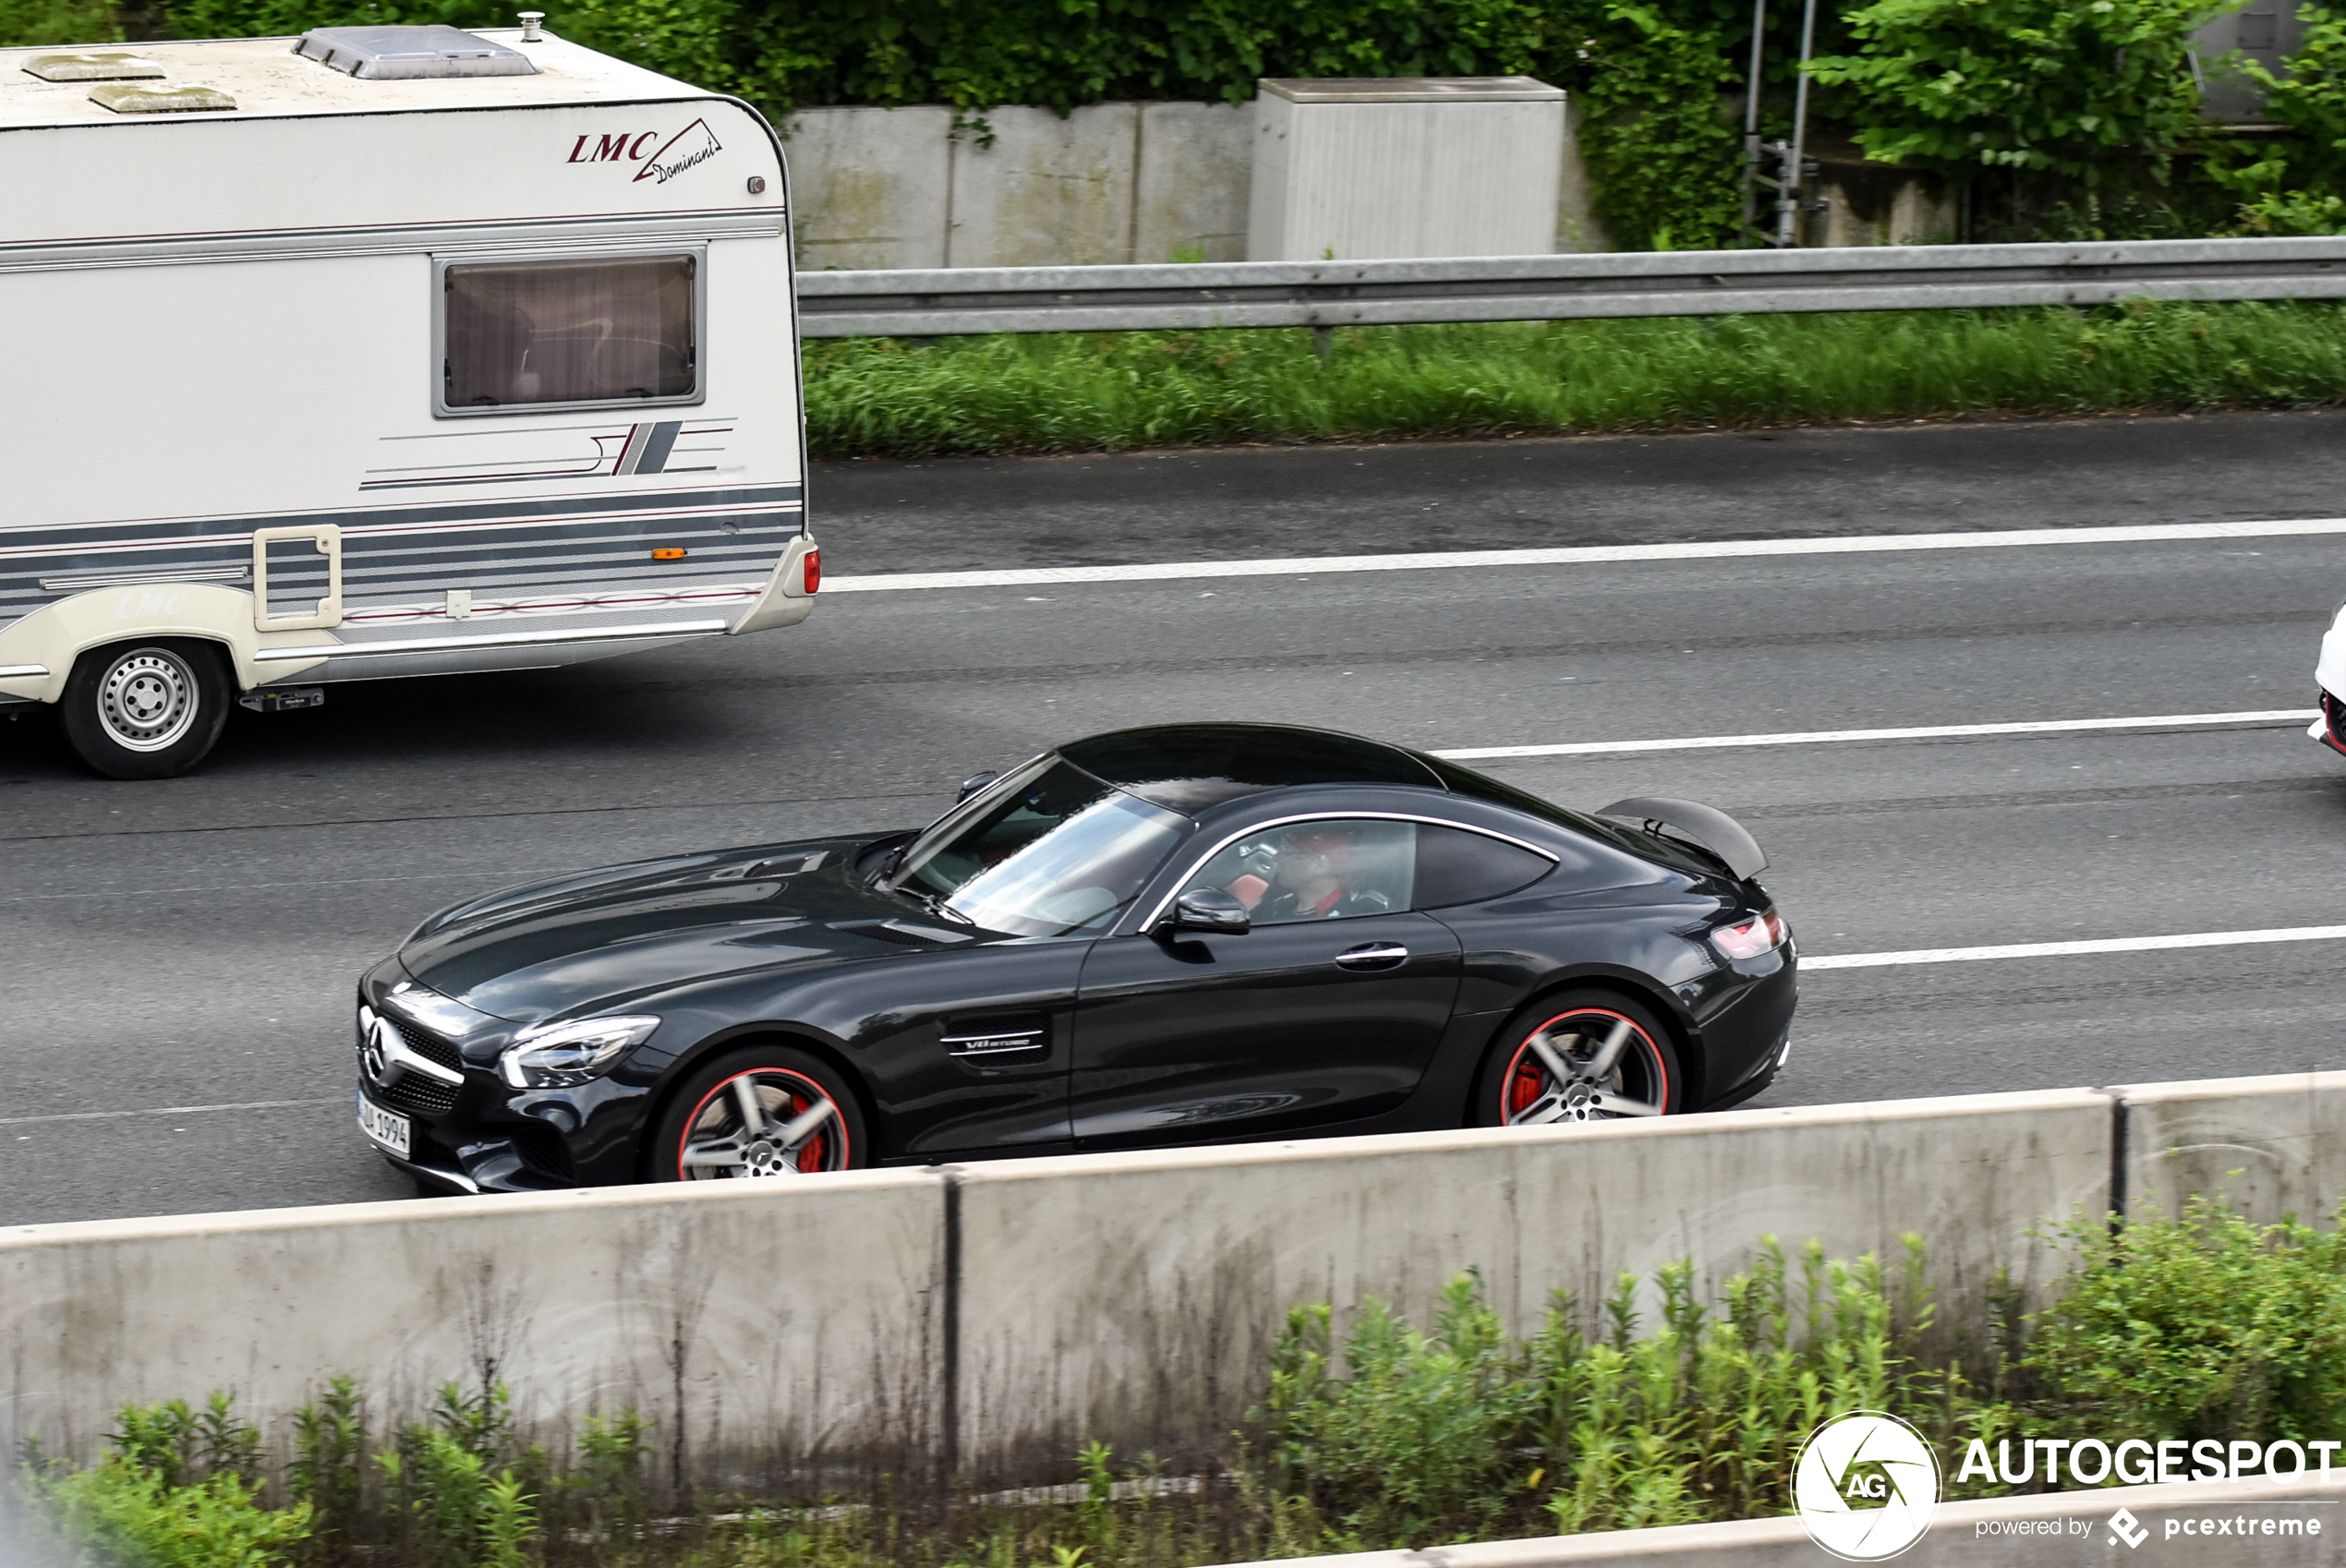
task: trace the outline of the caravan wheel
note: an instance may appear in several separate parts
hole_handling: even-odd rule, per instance
[[[212,749],[224,723],[230,694],[230,681],[218,649],[204,641],[160,639],[90,650],[78,658],[61,702],[64,729],[76,752],[96,772],[119,779],[151,779],[175,776],[193,766]]]

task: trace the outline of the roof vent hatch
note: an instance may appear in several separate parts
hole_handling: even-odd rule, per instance
[[[308,30],[297,42],[295,53],[358,78],[388,80],[538,75],[538,66],[524,54],[448,25],[320,28]]]
[[[25,64],[22,69],[42,80],[54,82],[89,80],[153,79],[165,78],[166,72],[161,65],[134,54],[122,51],[86,51],[37,55]]]

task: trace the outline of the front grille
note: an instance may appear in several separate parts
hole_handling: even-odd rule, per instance
[[[369,1093],[388,1107],[417,1116],[435,1116],[448,1113],[455,1104],[460,1085],[445,1083],[410,1070],[388,1088],[369,1083]],[[383,1015],[415,1053],[453,1070],[462,1071],[462,1059],[454,1045],[388,1013]]]
[[[2346,747],[2346,703],[2324,690],[2321,694],[2321,706],[2330,737],[2340,746]]]

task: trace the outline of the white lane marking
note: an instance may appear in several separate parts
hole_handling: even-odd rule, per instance
[[[61,1122],[111,1119],[124,1116],[187,1115],[266,1109],[298,1108],[349,1104],[351,1098],[348,1094],[321,1099],[272,1100],[255,1102],[42,1115],[0,1118],[0,1127]]]
[[[2317,710],[2264,710],[2213,714],[2178,715],[1699,737],[1443,750],[1433,754],[1459,761],[1662,752],[1686,750],[2133,730],[2309,722],[2319,717]]]
[[[1799,967],[1806,971],[2154,951],[2346,939],[2346,924],[2178,935],[1836,955],[1800,956]]]
[[[1513,567],[1739,558],[2305,537],[2346,534],[2346,517],[2225,523],[2127,525],[1783,539],[1745,539],[1638,545],[1145,563],[1106,566],[990,570],[826,576],[825,594],[1255,576],[1312,575],[1480,567]]]

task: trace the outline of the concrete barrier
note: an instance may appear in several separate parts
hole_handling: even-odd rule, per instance
[[[1373,1294],[1425,1321],[1445,1281],[1472,1267],[1514,1330],[1530,1329],[1557,1286],[1592,1308],[1618,1277],[1690,1257],[1703,1295],[1749,1262],[1757,1236],[1820,1240],[1831,1255],[1894,1254],[1903,1232],[1926,1237],[1946,1320],[1973,1319],[1995,1268],[2038,1294],[2062,1265],[2034,1227],[2117,1202],[2112,1173],[2135,1204],[2254,1165],[2256,1206],[2323,1213],[2337,1199],[2345,1075],[1753,1111],[1572,1128],[1488,1130],[1034,1160],[714,1187],[637,1188],[26,1227],[0,1233],[0,1440],[89,1454],[119,1405],[233,1389],[248,1416],[277,1424],[337,1373],[360,1381],[377,1428],[420,1415],[443,1380],[509,1381],[526,1433],[553,1442],[588,1411],[633,1405],[651,1417],[671,1480],[800,1496],[880,1471],[1010,1483],[1064,1478],[1071,1452],[1090,1438],[1173,1459],[1211,1457],[1262,1389],[1267,1348],[1291,1305],[1326,1299],[1346,1312]]]
[[[2334,1480],[2276,1484],[2263,1480],[2117,1488],[1941,1504],[1927,1534],[1894,1560],[1903,1568],[1999,1568],[2014,1565],[2131,1562],[2141,1546],[2152,1548],[2144,1562],[2171,1562],[2183,1556],[2231,1568],[2329,1568],[2346,1561],[2346,1476]],[[1793,1517],[1285,1560],[1277,1568],[1601,1568],[1660,1563],[1731,1564],[1735,1568],[1819,1568],[1832,1562]],[[2319,1526],[2267,1535],[2256,1527],[2267,1519]],[[2127,1541],[2114,1534],[2111,1522],[2122,1508],[2133,1515]],[[2231,1530],[2201,1538],[2195,1526],[2229,1519]],[[1229,1568],[1270,1568],[1270,1564],[1240,1564]]]
[[[2177,1213],[2191,1192],[2223,1193],[2253,1219],[2268,1224],[2290,1212],[2307,1222],[2330,1217],[2346,1193],[2346,1072],[2316,1072],[2267,1077],[2134,1085],[2113,1090],[2126,1107],[2121,1196],[2131,1213],[2153,1207]]]
[[[764,1490],[901,1466],[934,1451],[945,1263],[940,1179],[929,1172],[847,1173],[811,1183],[586,1190],[556,1196],[463,1199],[23,1227],[0,1234],[0,1369],[7,1393],[0,1429],[10,1447],[33,1435],[51,1452],[91,1454],[120,1405],[234,1390],[243,1413],[275,1425],[338,1373],[358,1379],[375,1423],[420,1416],[442,1381],[507,1381],[524,1432],[557,1443],[585,1413],[635,1406],[658,1423],[654,1437],[669,1478]]]
[[[1042,1470],[1095,1437],[1128,1453],[1149,1449],[1180,1465],[1215,1453],[1262,1385],[1268,1349],[1289,1304],[1324,1299],[1347,1309],[1373,1294],[1428,1322],[1443,1285],[1468,1267],[1481,1271],[1488,1297],[1517,1333],[1533,1328],[1558,1286],[1592,1309],[1619,1277],[1690,1257],[1705,1296],[1752,1260],[1756,1236],[1773,1233],[1791,1249],[1815,1236],[1832,1256],[1894,1255],[1906,1231],[1927,1237],[1944,1307],[1958,1315],[1977,1309],[1995,1267],[2032,1288],[2058,1271],[2058,1257],[2026,1232],[2041,1218],[2108,1210],[2110,1102],[2096,1092],[2071,1091],[1735,1113],[1586,1128],[1472,1131],[1010,1162],[968,1168],[958,1179],[957,1453],[964,1472],[989,1478]]]

